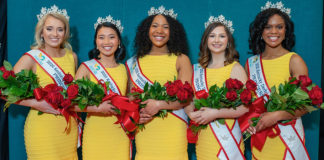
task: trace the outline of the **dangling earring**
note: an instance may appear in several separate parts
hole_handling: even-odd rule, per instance
[[[226,48],[229,48],[229,44],[228,42]]]
[[[120,50],[121,46],[120,43],[118,47]]]
[[[262,36],[261,35],[260,39],[263,40]]]
[[[41,41],[44,42],[44,37],[41,37]]]

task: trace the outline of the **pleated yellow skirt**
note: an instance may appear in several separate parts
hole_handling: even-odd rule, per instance
[[[45,113],[38,115],[38,111],[31,109],[27,117],[25,124],[24,132],[27,155],[28,159],[33,160],[78,160],[77,151],[77,136],[78,134],[76,121],[72,117],[70,120],[70,127],[65,133],[65,128],[67,124],[65,118],[60,115],[47,114]]]

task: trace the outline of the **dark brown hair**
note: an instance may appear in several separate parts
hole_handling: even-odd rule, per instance
[[[211,24],[205,29],[205,30],[202,37],[200,45],[199,60],[198,60],[200,65],[204,68],[206,68],[210,62],[212,58],[211,53],[208,47],[208,38],[210,34],[216,27],[223,26],[225,30],[226,34],[228,38],[228,46],[225,50],[225,58],[224,65],[226,65],[230,64],[234,61],[239,61],[239,55],[235,48],[235,44],[234,39],[231,33],[227,27],[223,24],[219,22],[215,22]]]

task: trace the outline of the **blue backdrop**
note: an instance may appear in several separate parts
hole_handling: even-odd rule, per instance
[[[216,16],[222,14],[228,19],[232,20],[235,28],[234,36],[240,56],[241,64],[244,65],[246,60],[250,55],[248,55],[248,28],[250,24],[260,10],[260,7],[265,5],[266,0],[230,0],[176,0],[118,0],[77,1],[69,0],[21,0],[17,1],[8,1],[8,58],[11,63],[15,64],[21,55],[29,50],[30,46],[33,42],[34,30],[37,20],[36,15],[40,13],[41,6],[49,7],[55,4],[61,8],[67,9],[70,19],[71,31],[72,35],[71,42],[73,49],[78,55],[80,63],[88,59],[87,53],[93,46],[94,29],[93,26],[99,16],[104,17],[110,14],[115,18],[120,19],[124,28],[123,39],[127,48],[127,58],[133,55],[133,41],[137,25],[147,16],[147,12],[151,6],[157,7],[163,5],[167,8],[173,8],[178,15],[178,19],[185,27],[190,47],[190,51],[189,55],[192,63],[197,63],[198,55],[198,49],[201,37],[204,30],[204,22],[212,15]],[[323,2],[322,0],[284,0],[285,7],[291,8],[292,12],[292,19],[295,24],[296,44],[294,51],[301,55],[306,62],[309,69],[310,76],[316,84],[320,84],[321,80],[321,56]],[[10,159],[15,160],[26,159],[23,132],[25,118],[28,112],[28,108],[19,106],[11,106],[9,110],[9,133]],[[318,159],[319,135],[319,112],[317,111],[303,117],[306,136],[306,146],[312,159]]]

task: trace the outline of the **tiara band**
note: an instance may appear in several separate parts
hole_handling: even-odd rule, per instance
[[[54,6],[51,6],[51,8],[42,7],[41,9],[41,13],[37,15],[37,17],[38,21],[42,19],[45,15],[50,14],[60,14],[64,16],[68,21],[70,17],[68,15],[66,9],[59,9],[56,5],[52,5]]]
[[[116,28],[120,31],[118,32],[122,33],[124,28],[121,24],[121,21],[119,20],[114,20],[112,16],[110,15],[106,16],[108,17],[102,18],[103,17],[98,17],[97,21],[94,25],[94,29],[96,30],[97,26],[100,24],[107,22],[111,23],[116,26]]]
[[[266,6],[261,7],[261,11],[263,11],[270,8],[274,8],[278,9],[283,12],[285,13],[290,17],[291,17],[290,12],[291,14],[291,9],[289,8],[285,8],[283,3],[281,1],[274,3],[269,2],[271,1],[267,1],[265,5]]]
[[[210,16],[207,22],[205,22],[205,28],[206,28],[211,24],[215,22],[217,22],[221,23],[228,28],[231,33],[233,34],[234,32],[233,24],[232,21],[228,20],[227,21],[223,15],[219,15],[218,17]]]
[[[157,9],[153,8],[155,7],[150,7],[152,8],[148,11],[148,15],[150,16],[152,15],[156,15],[160,14],[169,16],[175,19],[177,18],[177,14],[176,12],[175,14],[173,9],[166,10],[164,6],[163,5],[161,6]]]

